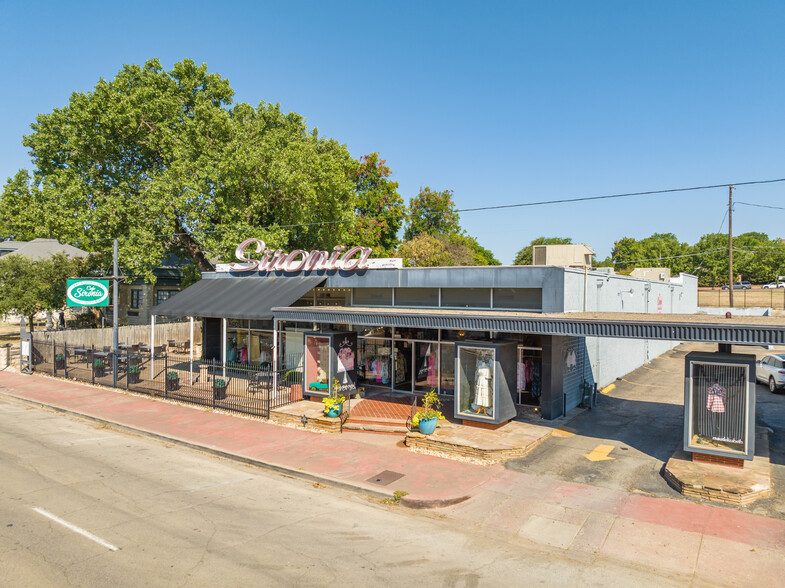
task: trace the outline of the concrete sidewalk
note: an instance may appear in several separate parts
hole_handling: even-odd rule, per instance
[[[478,535],[508,537],[526,549],[559,550],[569,557],[601,561],[605,558],[672,574],[676,584],[781,586],[785,575],[785,522],[720,506],[643,495],[508,470],[501,466],[482,466],[413,453],[389,443],[368,443],[353,435],[324,435],[216,413],[101,388],[51,378],[4,372],[0,374],[0,394],[95,420],[284,473],[380,497],[391,497],[395,491],[408,492],[401,503],[418,508],[442,507],[437,513],[457,521]]]

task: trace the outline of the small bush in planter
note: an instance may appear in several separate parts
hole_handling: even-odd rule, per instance
[[[102,359],[95,359],[93,362],[93,368],[95,376],[99,377],[103,377],[104,373],[104,363]]]
[[[64,368],[65,362],[65,358],[64,354],[58,352],[55,356],[55,364],[58,370]]]
[[[227,384],[224,379],[219,378],[214,380],[213,386],[214,392],[214,397],[217,399],[226,399],[226,390]]]
[[[138,365],[130,365],[128,368],[128,377],[130,383],[137,383],[140,381],[141,367]]]
[[[166,386],[167,390],[176,390],[179,386],[179,377],[178,373],[174,371],[171,371],[166,373]]]

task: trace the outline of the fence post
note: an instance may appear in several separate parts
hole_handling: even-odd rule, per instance
[[[95,362],[94,353],[95,347],[94,345],[95,344],[91,345],[90,361],[91,369],[91,383],[94,384],[95,382]]]
[[[215,395],[214,388],[215,382],[214,384],[215,371],[217,368],[216,361],[213,359],[211,362],[212,373],[213,377],[213,381],[212,385],[208,389],[208,393],[209,391],[211,397],[212,409],[215,410]],[[210,382],[210,378],[208,376],[208,383]],[[210,370],[210,368],[207,369]]]
[[[126,369],[125,390],[127,391],[129,390],[130,368],[131,367],[130,362],[130,346],[126,348]]]
[[[64,359],[64,378],[66,378],[67,380],[68,366],[68,357],[67,346],[67,342],[64,342],[64,347],[63,351]]]
[[[52,350],[53,372],[53,376],[57,377],[57,370],[56,349],[56,342],[53,337],[52,344]]]
[[[164,397],[167,398],[168,396],[168,380],[169,382],[168,375],[168,354],[165,353],[164,356],[165,361],[164,380]]]

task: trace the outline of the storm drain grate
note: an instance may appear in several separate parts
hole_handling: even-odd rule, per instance
[[[404,477],[404,474],[388,470],[385,470],[378,474],[373,476],[365,481],[384,486],[388,485]]]

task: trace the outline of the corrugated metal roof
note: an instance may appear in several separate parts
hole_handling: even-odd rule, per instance
[[[310,277],[264,278],[247,278],[231,280],[218,280],[214,279],[202,280],[170,298],[152,309],[151,313],[158,316],[229,318],[269,320],[273,317],[272,307],[291,304],[312,289],[324,282],[325,277]]]
[[[526,333],[569,336],[582,336],[683,341],[718,342],[736,344],[785,345],[785,320],[778,317],[742,317],[727,319],[710,315],[673,315],[618,313],[568,313],[546,314],[497,311],[464,311],[432,309],[345,307],[272,308],[276,319],[309,322],[344,323],[412,328],[433,328]]]

